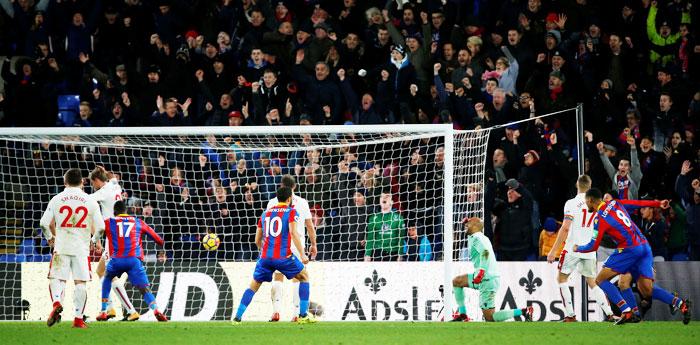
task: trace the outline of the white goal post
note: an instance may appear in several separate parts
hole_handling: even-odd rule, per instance
[[[127,128],[0,128],[1,190],[0,233],[8,250],[0,252],[0,283],[7,296],[0,301],[0,320],[43,319],[49,308],[46,277],[50,255],[37,225],[47,201],[62,188],[61,176],[69,167],[81,168],[85,177],[98,164],[115,173],[125,191],[124,197],[130,212],[142,218],[173,244],[162,251],[149,241],[145,241],[147,269],[158,301],[173,320],[229,319],[252,274],[257,251],[253,244],[255,223],[285,174],[293,175],[297,182],[296,194],[307,199],[318,235],[319,257],[308,265],[311,277],[311,301],[322,306],[325,320],[429,320],[450,319],[453,308],[452,277],[471,268],[460,253],[467,245],[460,223],[464,217],[484,217],[483,201],[484,175],[491,129],[458,132],[450,125],[378,125],[370,126],[193,127]],[[262,289],[248,313],[249,318],[263,320],[269,316],[270,304],[266,288]],[[99,287],[95,280],[89,284],[88,314],[97,314]],[[223,242],[215,251],[206,251],[199,241],[208,233],[216,233]],[[285,313],[291,316],[291,289],[284,295]],[[131,297],[138,307],[140,296],[136,291]],[[94,192],[87,183],[84,190]],[[26,301],[32,308],[22,309]]]

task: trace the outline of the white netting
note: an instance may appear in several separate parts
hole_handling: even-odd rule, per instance
[[[308,266],[312,279],[311,301],[322,305],[328,320],[396,319],[431,320],[445,316],[442,307],[450,307],[451,277],[465,271],[467,239],[460,221],[467,216],[491,219],[488,202],[493,199],[491,182],[502,184],[501,178],[487,178],[492,151],[510,139],[505,126],[477,131],[454,131],[447,126],[374,127],[282,127],[234,129],[229,128],[127,129],[60,129],[0,130],[1,187],[0,212],[0,280],[5,293],[0,303],[0,319],[43,319],[51,303],[45,290],[50,249],[42,237],[37,223],[49,199],[63,188],[62,175],[69,167],[81,168],[85,177],[97,164],[116,174],[124,190],[129,212],[142,218],[167,240],[164,250],[145,240],[146,266],[159,306],[175,320],[228,319],[251,276],[258,251],[253,243],[257,220],[274,194],[284,173],[294,176],[298,184],[296,194],[308,200],[318,241],[318,258]],[[553,127],[543,127],[530,120],[520,126],[524,137],[546,148]],[[264,287],[246,318],[264,320],[270,315],[269,292]],[[97,310],[99,287],[96,280],[89,284],[88,314]],[[222,242],[217,250],[207,251],[200,241],[208,233],[216,233]],[[293,315],[290,289],[284,297],[283,318]],[[138,293],[131,293],[136,306],[146,311]],[[576,134],[558,130],[560,138]],[[438,291],[445,283],[444,296]],[[404,306],[411,299],[413,307]]]
[[[50,250],[40,233],[38,221],[50,198],[63,189],[62,174],[69,168],[80,168],[86,177],[94,167],[100,165],[117,176],[124,191],[129,213],[141,217],[166,239],[166,248],[157,248],[152,241],[145,241],[147,267],[154,280],[154,292],[165,275],[161,273],[167,266],[173,271],[196,270],[212,276],[231,276],[225,268],[228,263],[255,261],[258,251],[254,244],[255,225],[268,201],[274,197],[282,175],[289,174],[296,178],[298,185],[296,193],[308,200],[318,237],[318,262],[389,261],[430,261],[443,260],[443,200],[445,132],[451,135],[452,131],[433,126],[426,130],[362,133],[359,127],[340,128],[346,132],[283,133],[276,127],[273,134],[218,133],[214,128],[211,133],[154,135],[144,132],[129,134],[127,130],[110,134],[39,131],[16,135],[0,135],[0,148],[2,156],[2,231],[5,247],[0,262],[47,262],[50,258]],[[480,157],[484,155],[487,131],[458,134],[460,159],[453,161],[461,167],[455,193],[459,194],[467,186],[478,185],[483,169]],[[21,282],[28,280],[7,267],[3,281],[4,291],[11,291],[2,306],[9,307],[26,298]],[[203,295],[195,289],[186,303],[185,314],[204,308]],[[208,233],[216,233],[221,240],[221,246],[215,251],[206,251],[200,241]],[[327,301],[337,296],[319,296],[333,281],[316,281],[312,300]],[[234,295],[223,295],[215,318],[227,318]],[[411,272],[433,272],[436,267],[417,264]],[[464,207],[478,212],[479,204],[467,201]],[[0,318],[13,318],[14,310],[7,309]],[[140,296],[137,292],[133,296],[139,306]],[[253,269],[244,274],[249,280]],[[409,278],[418,281],[421,274]],[[93,192],[87,183],[86,192]]]
[[[487,151],[489,140],[490,130],[482,130],[480,131],[460,131],[455,133],[454,138],[454,186],[454,203],[453,224],[460,224],[464,218],[477,217],[484,220],[484,190],[486,186],[484,182],[484,172],[487,165]],[[467,244],[467,237],[464,227],[457,225],[454,229],[454,238],[453,259],[460,261],[466,261],[468,257],[465,252]]]

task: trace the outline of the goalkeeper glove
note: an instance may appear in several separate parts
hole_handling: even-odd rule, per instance
[[[472,281],[472,284],[479,284],[481,283],[483,279],[485,274],[485,270],[481,269],[479,271],[474,277]]]

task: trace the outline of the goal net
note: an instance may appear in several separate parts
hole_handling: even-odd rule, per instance
[[[450,125],[404,126],[252,127],[248,128],[14,129],[0,129],[1,188],[0,209],[0,284],[4,293],[0,300],[0,319],[44,319],[51,307],[46,278],[51,254],[38,223],[49,199],[63,189],[62,175],[68,168],[80,168],[85,177],[97,166],[102,166],[119,180],[129,214],[139,216],[166,240],[162,248],[146,237],[144,241],[146,269],[159,305],[172,320],[228,320],[249,282],[259,252],[254,243],[257,222],[285,175],[291,175],[297,182],[295,194],[307,200],[317,237],[318,256],[309,265],[312,310],[327,320],[436,320],[444,316],[443,294],[450,302],[451,261],[464,259],[465,235],[458,225],[463,217],[483,217],[483,179],[489,130],[454,132]],[[251,320],[266,320],[272,314],[268,283],[264,285],[245,316]],[[94,317],[99,309],[99,279],[90,281],[87,314]],[[293,317],[292,283],[285,280],[282,318]],[[206,234],[216,234],[220,241],[218,248],[209,251],[201,242]],[[127,285],[138,311],[147,311],[139,293]],[[70,282],[63,302],[70,304]],[[89,194],[95,192],[86,180],[84,188]]]

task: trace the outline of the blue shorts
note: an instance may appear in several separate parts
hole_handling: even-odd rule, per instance
[[[631,273],[636,281],[640,276],[642,277],[654,280],[653,265],[653,256],[650,248],[647,244],[643,244],[632,247],[621,249],[616,249],[614,253],[605,261],[604,266],[620,274]]]
[[[147,277],[145,269],[140,259],[133,257],[127,258],[114,258],[110,259],[106,267],[106,273],[105,278],[110,280],[124,273],[128,273],[128,278],[132,285],[140,288],[150,286],[149,281]]]
[[[304,265],[299,260],[296,256],[292,255],[288,258],[280,259],[259,259],[256,265],[253,277],[254,280],[258,282],[271,282],[274,271],[278,271],[284,275],[287,279],[291,279],[294,277],[304,269]]]

